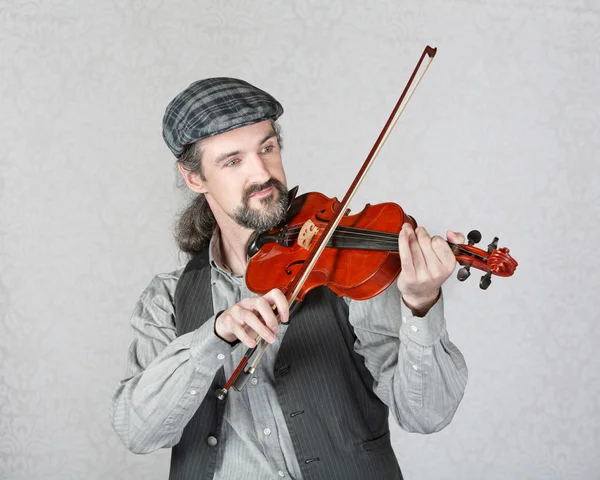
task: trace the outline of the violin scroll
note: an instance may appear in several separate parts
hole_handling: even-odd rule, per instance
[[[457,273],[457,277],[459,281],[465,281],[471,274],[470,269],[473,267],[486,273],[482,276],[479,284],[481,289],[486,290],[491,283],[491,279],[492,275],[507,277],[512,275],[518,265],[517,261],[510,256],[508,247],[498,248],[498,237],[494,237],[491,243],[488,245],[487,252],[474,246],[481,241],[481,234],[478,230],[473,230],[467,235],[468,245],[460,245],[449,243],[454,253],[459,264],[462,266]]]

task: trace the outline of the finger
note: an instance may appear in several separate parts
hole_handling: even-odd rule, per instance
[[[404,274],[412,277],[415,273],[415,268],[414,266],[408,239],[408,227],[405,223],[400,231],[398,239],[399,253],[401,264],[402,271]]]
[[[436,236],[432,238],[431,245],[441,263],[442,268],[446,277],[449,276],[454,269],[456,265],[456,258],[451,248],[448,244],[441,236]]]
[[[417,227],[416,231],[412,231],[412,227],[409,227],[408,236],[409,245],[414,266],[417,277],[422,277],[425,275],[429,275],[426,261],[421,247],[420,242],[430,242],[429,235],[423,227]],[[420,237],[420,241],[417,235],[417,231]]]
[[[449,241],[456,244],[464,244],[465,242],[465,237],[462,233],[458,232],[455,232],[451,230],[448,230],[446,234],[448,241]]]
[[[283,323],[289,323],[289,305],[288,301],[286,297],[281,290],[275,288],[270,291],[264,296],[272,305],[274,304],[277,310],[277,315],[279,316],[279,320]]]
[[[256,339],[252,338],[251,333],[246,331],[244,327],[240,324],[236,324],[232,329],[232,332],[235,336],[238,339],[245,345],[249,348],[255,348],[257,345]]]
[[[254,333],[262,338],[269,343],[275,343],[276,337],[272,331],[264,322],[263,315],[269,315],[274,316],[269,304],[260,297],[261,302],[255,302],[253,307],[255,311],[248,310],[244,310],[243,314],[241,317],[242,322],[252,329]]]
[[[275,340],[274,332],[275,334],[278,326],[278,321],[273,310],[273,308],[269,301],[263,297],[256,297],[253,308],[257,317],[264,327],[264,329],[261,328],[260,334],[263,338],[271,343],[271,339]]]
[[[427,231],[424,227],[418,227],[415,232],[425,263],[430,271],[437,269],[440,265],[440,260],[435,252],[432,247],[432,239]]]
[[[263,303],[263,308],[270,309],[268,302],[261,297],[252,297],[244,299],[231,308],[231,316],[234,326],[240,325],[246,333],[254,339],[260,337],[271,343],[275,342],[275,338],[271,330],[265,325],[256,303]],[[233,325],[231,331],[235,331]]]

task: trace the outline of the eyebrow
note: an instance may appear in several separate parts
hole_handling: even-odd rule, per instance
[[[240,150],[224,153],[216,157],[214,161],[215,164],[219,164],[221,163],[228,158],[237,155],[242,152]],[[274,130],[270,130],[272,131],[266,135],[259,143],[259,146],[263,144],[268,140],[272,138],[277,136],[276,132]]]

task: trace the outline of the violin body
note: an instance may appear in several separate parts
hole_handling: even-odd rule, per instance
[[[382,203],[375,205],[367,204],[361,212],[350,216],[347,211],[342,218],[332,239],[321,255],[296,299],[302,300],[307,292],[318,286],[325,285],[340,296],[346,296],[356,300],[364,300],[378,295],[394,281],[401,269],[398,247],[398,234],[403,224],[408,221],[416,228],[416,222],[396,203]],[[329,198],[319,192],[309,192],[294,199],[288,213],[287,224],[281,229],[272,230],[269,234],[272,238],[279,238],[282,244],[274,240],[261,246],[259,251],[251,257],[246,270],[246,283],[249,289],[258,294],[264,294],[274,288],[280,288],[284,293],[310,254],[310,246],[316,242],[326,226],[335,215],[341,203],[335,198]],[[307,244],[303,245],[303,237],[314,235]]]

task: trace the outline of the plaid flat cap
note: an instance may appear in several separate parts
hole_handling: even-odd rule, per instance
[[[283,113],[283,108],[277,100],[267,93],[242,80],[231,78],[219,77],[201,80],[193,83],[185,90],[174,98],[167,107],[163,119],[163,139],[169,148],[178,159],[183,153],[185,146],[200,140],[244,126],[270,119],[275,120]]]

